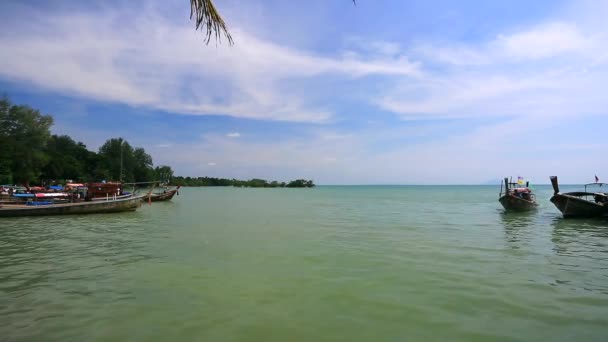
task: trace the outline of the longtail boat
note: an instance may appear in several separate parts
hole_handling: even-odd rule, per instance
[[[171,200],[177,193],[179,196],[179,191],[180,185],[176,188],[171,190],[165,190],[161,193],[151,193],[147,195],[144,196],[143,200],[146,201],[156,202],[163,201],[167,201]]]
[[[128,198],[102,200],[96,201],[86,201],[73,203],[41,205],[15,204],[6,204],[0,205],[0,217],[35,216],[58,215],[86,214],[103,213],[111,213],[129,211],[134,211],[141,206],[142,196],[133,196]]]
[[[38,192],[36,193],[26,193],[16,194],[12,195],[13,199],[13,203],[19,204],[38,205],[57,204],[68,203],[70,200],[70,194],[61,192],[46,193]]]
[[[132,193],[124,192],[124,184],[117,182],[106,182],[104,183],[86,183],[86,197],[90,198],[93,200],[99,200],[118,199],[132,197],[133,195]]]
[[[499,201],[507,211],[524,211],[536,209],[537,207],[535,196],[529,186],[529,181],[524,186],[523,179],[516,182],[510,182],[508,178],[504,178],[504,182],[501,186],[501,190],[499,194]],[[503,190],[503,186],[504,185],[504,192]]]
[[[550,200],[562,213],[565,218],[572,217],[595,217],[608,216],[608,189],[608,184],[599,182],[584,184],[584,191],[561,193],[559,190],[558,178],[552,175],[550,178],[554,190],[554,194]],[[587,191],[587,187],[595,187],[605,187],[606,191],[598,192]]]

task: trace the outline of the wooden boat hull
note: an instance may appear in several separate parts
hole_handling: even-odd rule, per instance
[[[91,201],[74,203],[50,205],[38,206],[14,205],[3,205],[0,209],[0,217],[38,216],[57,215],[95,214],[96,213],[111,213],[129,211],[134,211],[141,206],[141,197],[131,197],[123,199],[103,201]]]
[[[149,199],[148,197],[150,196],[144,196],[143,201],[147,201],[149,200],[153,202],[166,201],[168,201],[172,199],[178,191],[177,189],[173,189],[175,190],[171,190],[164,193],[156,194],[152,194]]]
[[[503,207],[507,210],[514,211],[524,211],[533,210],[537,208],[537,203],[509,194],[510,195],[505,195],[499,198],[499,201]]]
[[[602,204],[596,203],[577,197],[559,193],[551,197],[550,201],[561,211],[564,217],[595,217],[608,216],[608,207]]]

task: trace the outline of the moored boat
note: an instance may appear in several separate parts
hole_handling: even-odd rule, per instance
[[[102,200],[98,201],[86,201],[74,203],[39,205],[13,204],[6,204],[0,205],[0,217],[35,216],[58,215],[86,214],[103,213],[111,213],[129,211],[133,211],[141,206],[141,201],[143,196],[134,196],[127,198]]]
[[[597,192],[587,191],[588,186],[590,188],[594,186],[601,187],[599,188],[606,186],[608,191],[608,184],[599,182],[584,184],[584,191],[561,193],[559,190],[559,186],[557,176],[551,176],[550,178],[554,190],[554,194],[550,200],[562,213],[565,218],[572,217],[597,217],[608,216],[608,192]]]
[[[132,197],[134,193],[126,192],[124,190],[124,184],[119,182],[104,182],[100,183],[86,183],[86,197],[94,201],[102,200],[115,199],[122,199]]]
[[[27,193],[26,189],[27,188],[14,185],[0,185],[0,204],[5,203],[9,203],[18,202],[20,201],[13,196],[16,194],[22,194]]]
[[[58,192],[46,193],[48,192],[37,192],[33,193],[29,193],[13,194],[13,203],[17,204],[36,205],[61,204],[64,203],[68,203],[70,200],[70,196],[68,193]]]
[[[504,208],[509,211],[524,211],[536,209],[537,207],[535,196],[529,186],[528,181],[524,184],[522,178],[518,178],[518,182],[510,182],[508,178],[504,178],[504,182],[501,186],[501,190],[499,194],[499,201]],[[504,186],[504,193],[503,190],[503,184]]]
[[[165,190],[161,193],[152,193],[148,195],[144,196],[143,200],[146,201],[156,202],[163,201],[168,201],[172,199],[176,194],[179,194],[179,190],[180,186],[176,188],[171,190]]]

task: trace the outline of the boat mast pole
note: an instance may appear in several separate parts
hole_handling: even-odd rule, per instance
[[[121,137],[120,140],[120,170],[119,181],[122,182],[123,170],[123,151],[122,147],[123,141]]]

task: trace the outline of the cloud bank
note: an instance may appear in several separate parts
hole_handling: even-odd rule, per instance
[[[204,46],[201,34],[194,31],[187,21],[171,22],[154,10],[106,9],[94,12],[57,13],[50,16],[32,9],[28,10],[30,20],[39,23],[35,28],[21,24],[18,31],[0,34],[0,44],[4,47],[0,51],[0,75],[5,78],[34,84],[45,89],[101,101],[110,101],[185,114],[227,115],[244,118],[301,122],[323,122],[332,118],[332,112],[321,106],[306,104],[306,94],[313,91],[315,82],[323,82],[322,77],[343,77],[354,80],[373,75],[390,75],[409,76],[417,73],[417,65],[403,55],[370,59],[347,53],[336,55],[326,55],[289,48],[254,36],[234,26],[233,35],[238,37],[238,44],[232,47],[226,45]],[[291,83],[312,82],[311,87],[290,87]],[[129,21],[124,19],[129,16],[136,16]],[[43,33],[36,27],[44,27]]]

